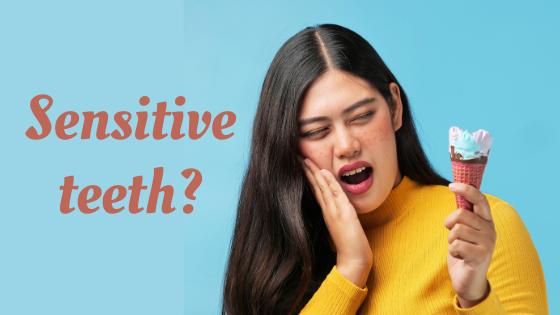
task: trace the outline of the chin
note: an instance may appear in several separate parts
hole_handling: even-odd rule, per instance
[[[359,214],[364,214],[372,211],[374,210],[370,210],[364,209],[366,210],[357,209],[356,207],[356,213]]]
[[[383,203],[387,196],[383,197],[378,193],[380,190],[378,187],[372,186],[367,192],[361,195],[354,195],[347,193],[349,200],[354,207],[357,213],[362,214],[374,211]]]
[[[376,203],[368,202],[353,202],[351,199],[350,201],[354,207],[354,208],[358,214],[362,214],[370,212],[376,209],[376,208],[380,206],[375,204]]]

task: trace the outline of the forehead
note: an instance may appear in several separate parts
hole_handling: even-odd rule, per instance
[[[300,119],[306,118],[319,115],[327,115],[330,113],[340,112],[349,106],[365,98],[372,97],[378,98],[380,95],[378,91],[372,88],[365,80],[342,71],[332,70],[324,74],[315,80],[310,86],[306,92],[298,115]]]

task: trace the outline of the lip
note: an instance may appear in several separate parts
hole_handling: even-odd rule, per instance
[[[354,170],[361,167],[370,167],[372,166],[368,163],[364,161],[356,161],[358,162],[353,162],[355,163],[345,165],[339,169],[338,174],[339,178],[341,178],[344,173],[348,171]]]
[[[339,178],[341,178],[343,173],[362,167],[368,167],[372,168],[372,171],[369,177],[364,181],[358,184],[352,185],[345,182],[340,179],[341,185],[350,193],[357,195],[367,192],[372,185],[373,181],[373,168],[370,164],[364,161],[359,161],[354,163],[343,166],[339,171]]]

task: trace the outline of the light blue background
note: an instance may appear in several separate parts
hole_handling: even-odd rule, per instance
[[[513,204],[525,223],[538,250],[545,274],[551,314],[560,313],[560,303],[554,297],[560,295],[560,274],[555,267],[558,258],[558,213],[559,143],[556,125],[559,109],[560,6],[557,2],[485,1],[408,1],[339,3],[334,1],[261,3],[256,1],[154,1],[34,2],[19,3],[5,2],[0,3],[0,91],[3,113],[0,117],[0,134],[2,146],[0,233],[0,314],[218,314],[223,275],[229,248],[240,184],[248,157],[251,124],[264,76],[276,51],[291,36],[308,25],[334,22],[356,31],[374,46],[407,91],[425,149],[434,166],[447,178],[452,178],[447,150],[447,130],[454,125],[473,131],[483,128],[491,132],[495,141],[481,190]],[[70,130],[80,132],[84,111],[107,111],[110,116],[119,111],[154,111],[156,102],[168,101],[168,111],[210,111],[214,116],[225,109],[237,114],[233,138],[219,142],[208,133],[196,142],[189,139],[101,140],[59,140],[53,133],[39,142],[28,139],[24,132],[31,126],[40,127],[28,107],[32,96],[45,93],[53,97],[54,103],[48,114],[53,122],[62,113],[70,110],[80,113],[80,124]],[[141,175],[149,187],[155,167],[164,167],[163,184],[175,187],[173,204],[178,210],[169,215],[123,212],[113,216],[101,211],[87,216],[78,211],[65,215],[59,212],[62,178],[74,174],[76,186],[98,185],[104,190],[114,185],[131,185],[133,177]],[[179,172],[193,166],[204,175],[191,215],[182,213],[181,207],[189,201],[182,194],[188,183]],[[152,101],[147,107],[138,106],[138,99],[146,94]],[[183,94],[187,103],[181,107],[174,106],[174,98]],[[148,194],[145,190],[139,204],[145,207]],[[73,192],[72,205],[76,204],[77,192]],[[117,206],[128,204],[129,195]],[[164,130],[172,128],[168,117]],[[112,121],[107,130],[116,128]]]

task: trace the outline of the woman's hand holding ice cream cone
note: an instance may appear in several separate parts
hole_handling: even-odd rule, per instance
[[[448,270],[461,307],[462,309],[470,308],[480,303],[488,296],[489,288],[487,274],[495,247],[497,236],[489,204],[486,198],[478,189],[467,184],[453,183],[448,186],[452,192],[465,198],[474,205],[473,211],[458,209],[445,218],[444,224],[450,231],[448,239],[449,247],[447,256]]]
[[[332,173],[325,169],[321,170],[309,159],[305,159],[302,163],[306,176],[314,192],[315,197],[321,207],[324,219],[331,237],[336,248],[337,254],[337,270],[346,278],[360,288],[364,288],[370,271],[373,264],[373,254],[363,229],[359,220],[355,209],[344,192],[341,186]]]

